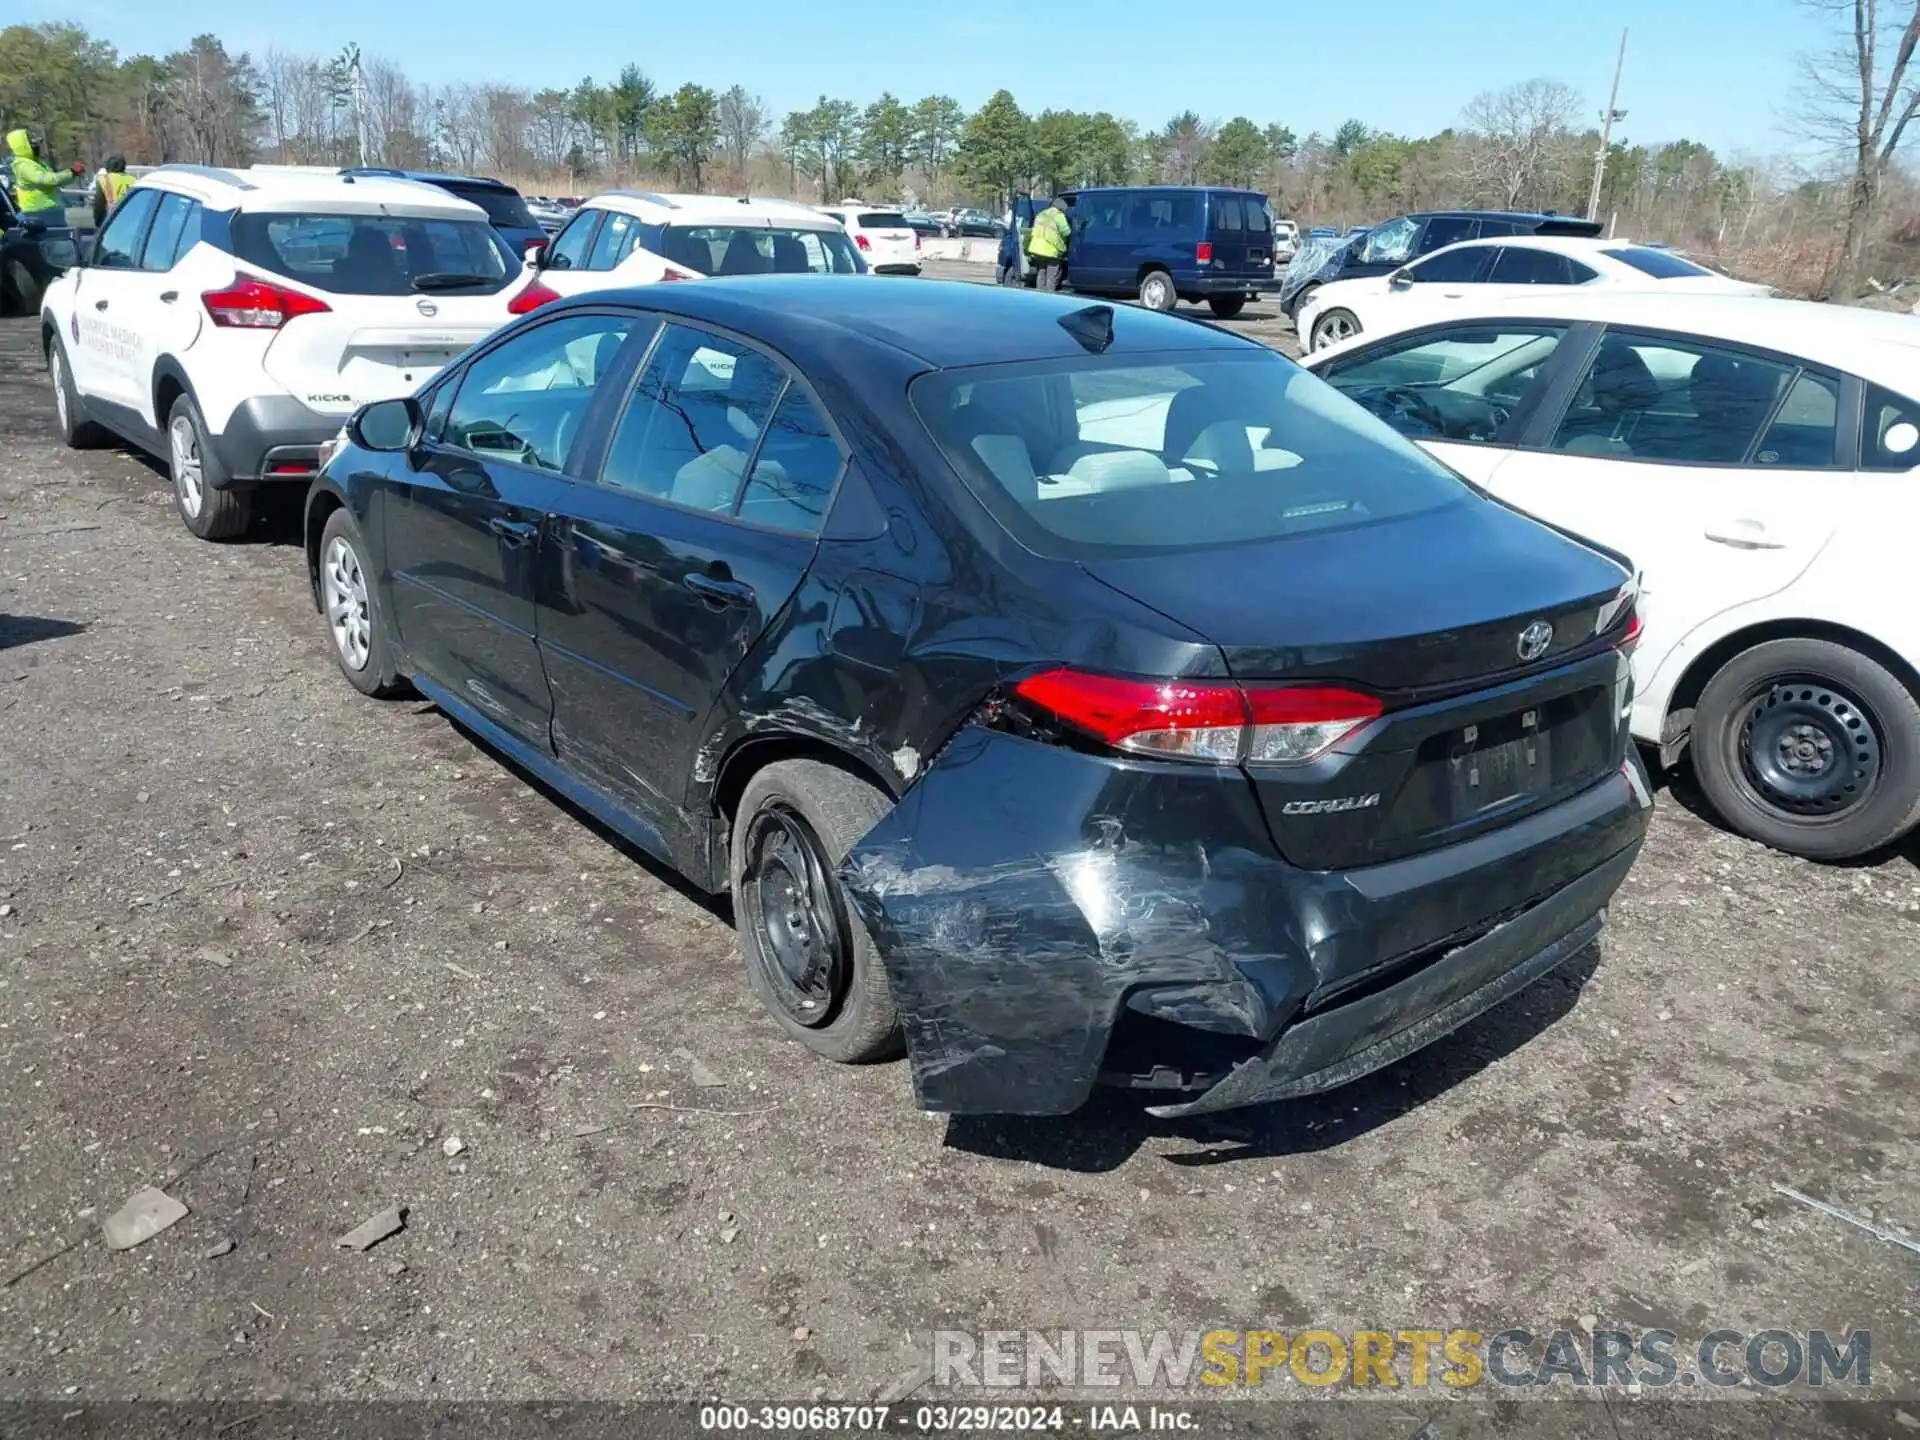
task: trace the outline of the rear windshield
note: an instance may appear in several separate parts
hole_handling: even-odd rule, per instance
[[[857,215],[857,222],[860,227],[866,229],[893,229],[908,228],[909,223],[905,215],[898,212],[864,212]]]
[[[1689,278],[1712,275],[1711,271],[1688,260],[1673,252],[1647,247],[1629,246],[1604,250],[1603,254],[1655,278]]]
[[[1348,527],[1407,516],[1465,500],[1473,492],[1406,439],[1315,377],[1275,355],[1185,355],[1145,363],[1132,355],[1119,365],[1097,358],[951,370],[924,375],[909,388],[912,406],[958,472],[1000,522],[1028,547],[1049,554],[1174,552]]]
[[[865,269],[845,231],[778,227],[668,226],[662,242],[666,258],[708,276],[821,273],[854,274]]]
[[[452,294],[483,294],[497,292],[517,269],[489,224],[480,220],[315,213],[239,213],[231,220],[234,255],[251,265],[332,293],[386,295],[445,291]]]
[[[525,229],[539,228],[523,196],[510,188],[491,186],[469,186],[455,183],[441,186],[448,192],[477,205],[485,212],[489,221],[494,225]]]

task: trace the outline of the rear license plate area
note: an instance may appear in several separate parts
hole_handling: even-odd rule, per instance
[[[1446,762],[1450,818],[1464,820],[1492,808],[1522,798],[1536,798],[1550,792],[1552,786],[1551,739],[1539,710],[1528,710],[1502,720],[1464,727],[1452,738]]]

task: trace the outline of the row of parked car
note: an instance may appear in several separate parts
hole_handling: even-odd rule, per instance
[[[1920,639],[1893,589],[1920,435],[1911,320],[1767,299],[1548,285],[1324,345],[1301,368],[1227,330],[1086,297],[877,281],[848,221],[794,203],[618,191],[586,201],[552,239],[516,256],[477,206],[401,177],[167,168],[145,176],[104,228],[90,262],[49,289],[41,323],[63,436],[75,445],[117,434],[167,457],[180,515],[197,535],[235,535],[259,485],[304,483],[313,592],[341,673],[374,696],[411,687],[640,847],[733,901],[748,982],[786,1034],[840,1061],[908,1050],[921,1103],[937,1110],[1071,1110],[1100,1079],[1146,1090],[1176,1115],[1324,1089],[1385,1063],[1497,1002],[1585,945],[1637,851],[1652,799],[1634,737],[1694,766],[1724,817],[1782,849],[1837,859],[1889,842],[1920,818]],[[1075,209],[1179,224],[1165,193],[1085,191]],[[1263,197],[1236,197],[1241,241],[1273,233]],[[1213,194],[1184,223],[1235,233]]]

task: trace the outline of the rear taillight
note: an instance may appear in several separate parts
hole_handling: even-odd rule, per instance
[[[508,313],[516,316],[528,314],[545,304],[562,299],[560,295],[543,284],[538,278],[534,278],[507,304]]]
[[[863,251],[871,251],[871,246],[868,237],[864,234],[856,233],[854,237],[857,247]]]
[[[1197,264],[1210,264],[1213,259],[1213,246],[1211,242],[1203,241],[1197,243],[1195,249],[1195,258]]]
[[[241,272],[229,286],[202,294],[202,301],[214,325],[224,328],[277,329],[292,319],[303,315],[330,313],[330,306],[317,298]]]
[[[658,279],[662,281],[687,281],[699,278],[696,274],[667,265]]]
[[[1140,679],[1054,669],[1031,677],[1014,686],[1017,696],[1056,719],[1115,748],[1143,755],[1221,763],[1295,764],[1315,758],[1383,712],[1379,698],[1339,687],[1302,685],[1242,686],[1227,683]]]
[[[1630,654],[1637,646],[1641,638],[1644,626],[1641,616],[1636,610],[1630,616],[1625,630],[1617,644],[1617,649]]]
[[[1636,573],[1633,578],[1621,586],[1615,596],[1600,607],[1596,615],[1594,631],[1596,637],[1608,635],[1625,618],[1624,632],[1616,642],[1617,648],[1630,652],[1639,641],[1643,625],[1637,609],[1640,589],[1640,576]]]

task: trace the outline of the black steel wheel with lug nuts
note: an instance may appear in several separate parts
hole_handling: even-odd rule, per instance
[[[899,1054],[898,1017],[884,967],[863,925],[848,905],[835,871],[853,845],[886,814],[892,803],[885,794],[846,771],[822,762],[795,760],[772,764],[751,777],[735,813],[730,850],[734,916],[748,984],[784,1032],[824,1057],[849,1064],[882,1059]]]
[[[1867,655],[1830,641],[1794,638],[1767,642],[1738,654],[1708,681],[1696,707],[1692,746],[1696,772],[1706,796],[1731,827],[1772,847],[1814,859],[1843,860],[1871,852],[1902,836],[1920,819],[1920,701],[1902,680]]]

